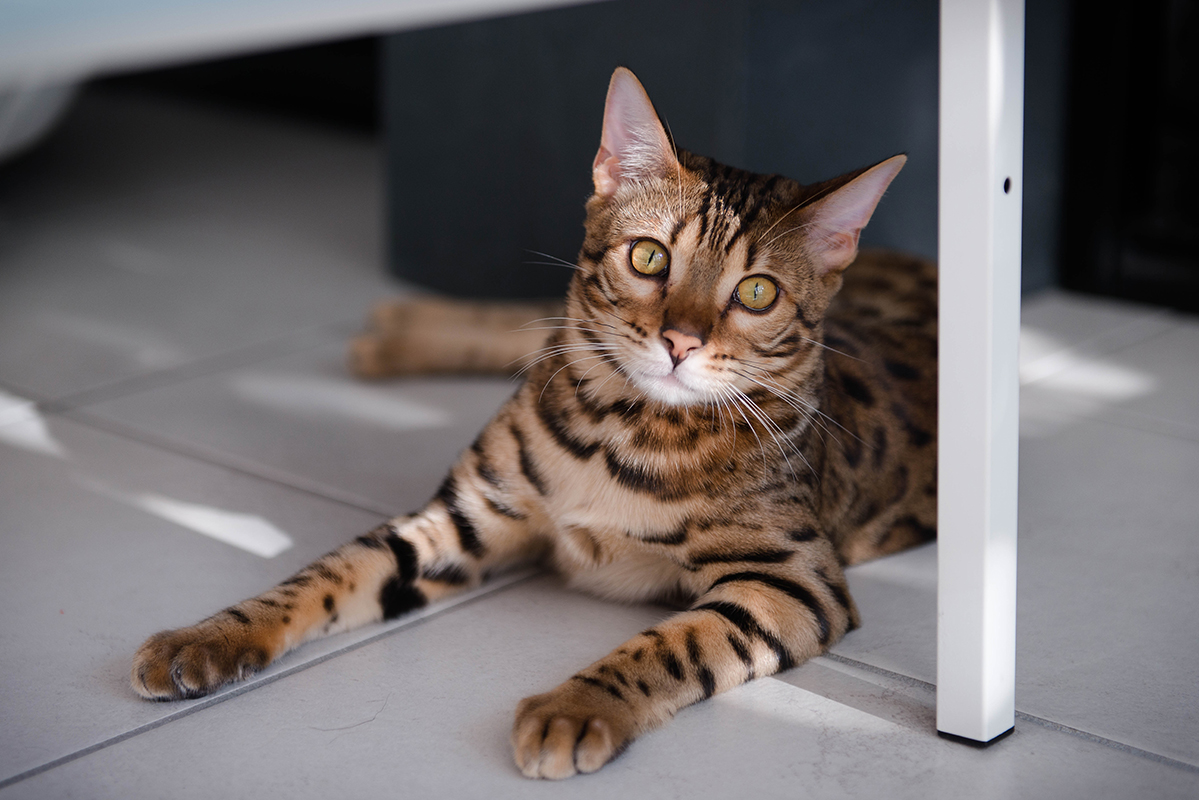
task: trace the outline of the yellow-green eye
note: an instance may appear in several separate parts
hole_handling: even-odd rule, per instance
[[[632,267],[640,273],[647,275],[658,275],[666,269],[669,263],[669,256],[664,247],[652,240],[643,239],[634,243],[630,251],[629,259]]]
[[[778,292],[776,284],[767,278],[759,276],[754,276],[741,281],[736,290],[736,297],[739,302],[750,309],[761,310],[768,308],[776,299]]]

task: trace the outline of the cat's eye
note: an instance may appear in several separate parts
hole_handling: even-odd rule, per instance
[[[778,287],[773,281],[761,276],[755,276],[742,280],[736,289],[735,296],[740,303],[748,308],[756,310],[764,310],[773,304],[778,294]]]
[[[652,240],[644,239],[635,242],[630,250],[629,258],[631,266],[639,273],[647,275],[659,275],[665,271],[669,263],[669,255],[663,246]]]

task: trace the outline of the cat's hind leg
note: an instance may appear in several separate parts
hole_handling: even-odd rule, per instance
[[[349,369],[360,378],[375,379],[411,374],[453,373],[514,374],[525,364],[524,359],[544,345],[548,330],[561,325],[562,304],[558,301],[462,300],[422,297],[380,303],[372,312],[367,331],[351,341],[348,352]]]

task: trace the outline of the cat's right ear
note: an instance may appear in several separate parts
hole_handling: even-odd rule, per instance
[[[622,183],[629,182],[635,183],[672,173],[679,167],[673,147],[644,89],[632,72],[620,66],[615,71],[610,82],[605,109],[601,144],[593,165],[593,177],[596,193],[608,197],[614,195]]]

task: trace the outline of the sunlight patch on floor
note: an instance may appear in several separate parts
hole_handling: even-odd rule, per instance
[[[454,419],[447,411],[399,395],[394,390],[353,384],[348,381],[313,376],[254,373],[241,373],[231,378],[231,388],[239,398],[296,415],[324,419],[335,418],[368,423],[393,431],[448,427]]]
[[[15,447],[28,451],[61,458],[66,458],[66,451],[50,432],[47,424],[34,402],[0,390],[0,442]]]

